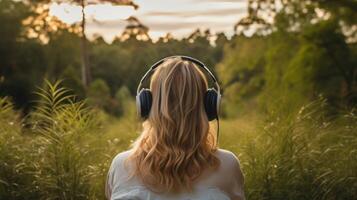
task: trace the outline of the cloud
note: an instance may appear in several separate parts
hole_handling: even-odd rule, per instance
[[[225,2],[232,3],[238,3],[243,2],[241,3],[245,3],[249,0],[186,0],[186,2],[215,2],[215,3],[220,2],[227,3]]]
[[[224,31],[228,36],[234,33],[233,28],[234,24],[247,14],[247,4],[248,0],[154,0],[136,0],[135,2],[141,7],[137,10],[124,10],[127,8],[118,8],[107,5],[102,7],[98,6],[92,8],[93,14],[92,19],[88,19],[87,28],[88,36],[95,34],[100,34],[109,42],[117,35],[121,34],[127,24],[123,16],[134,15],[145,25],[149,28],[149,34],[155,39],[169,32],[176,37],[181,38],[188,35],[198,28],[202,30],[206,29],[210,29],[212,33]],[[94,23],[93,18],[100,21]]]
[[[181,22],[169,23],[151,22],[150,25],[148,25],[150,29],[157,31],[161,31],[174,32],[180,29],[189,29],[193,31],[194,29],[206,27],[212,27],[214,24],[215,28],[224,28],[231,25],[231,23],[227,22],[216,23],[211,21],[202,21],[198,24],[195,22]]]
[[[229,8],[225,9],[209,10],[188,11],[177,12],[169,11],[154,11],[148,12],[143,14],[143,16],[154,16],[163,17],[167,16],[184,17],[206,16],[220,16],[224,15],[224,16],[241,14],[244,13],[246,13],[246,8],[240,7],[242,8]]]
[[[213,26],[216,28],[223,28],[229,26],[231,26],[232,23],[228,21],[224,21],[216,22],[208,20],[206,21],[200,21],[198,25],[197,22],[193,21],[181,22],[176,22],[178,21],[173,22],[151,21],[147,21],[144,25],[148,26],[150,30],[161,31],[166,31],[168,32],[177,30],[182,29],[189,29],[193,31],[194,29],[202,27],[208,27]],[[97,22],[90,21],[86,24],[87,28],[91,29],[95,29],[118,30],[118,32],[122,31],[125,27],[127,24],[125,21],[109,20],[105,21]]]

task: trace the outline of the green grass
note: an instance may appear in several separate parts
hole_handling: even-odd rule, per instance
[[[59,87],[59,83],[52,84],[48,83],[46,88],[40,90],[38,95],[42,97],[38,104],[37,108],[24,118],[20,116],[13,108],[9,100],[5,98],[0,99],[0,199],[104,199],[104,187],[107,170],[113,157],[118,153],[128,148],[131,143],[139,134],[141,127],[135,116],[133,103],[128,106],[127,111],[121,119],[111,117],[99,110],[86,106],[85,102],[78,102],[70,95],[68,91]],[[354,110],[333,115],[326,113],[329,109],[323,100],[317,100],[295,112],[284,113],[259,116],[248,116],[235,119],[221,119],[219,147],[233,151],[239,157],[245,177],[245,188],[247,199],[309,199],[355,199],[357,192],[357,117]]]

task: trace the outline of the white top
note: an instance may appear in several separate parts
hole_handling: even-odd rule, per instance
[[[215,154],[220,159],[221,163],[219,167],[214,171],[205,170],[194,184],[194,189],[192,193],[167,194],[155,193],[146,188],[136,176],[128,180],[131,168],[129,164],[124,166],[124,162],[130,154],[130,150],[118,154],[113,160],[108,173],[106,185],[106,195],[109,200],[245,200],[243,186],[244,179],[240,167],[239,159],[230,151],[219,149]]]

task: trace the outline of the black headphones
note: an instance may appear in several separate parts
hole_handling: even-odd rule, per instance
[[[152,94],[149,88],[141,88],[143,81],[147,78],[149,74],[157,68],[157,67],[168,59],[173,58],[180,58],[183,60],[189,61],[195,64],[205,70],[209,75],[212,79],[216,87],[217,88],[210,88],[206,91],[204,101],[204,105],[207,116],[209,121],[216,119],[218,119],[218,114],[221,95],[220,92],[220,87],[215,76],[213,74],[202,62],[198,60],[188,56],[170,56],[162,59],[153,64],[150,68],[144,75],[141,79],[137,89],[136,102],[138,114],[141,118],[146,119],[148,118],[151,109],[152,101]]]

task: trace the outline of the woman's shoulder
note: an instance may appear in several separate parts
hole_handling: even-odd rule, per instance
[[[128,171],[131,167],[129,162],[126,162],[130,155],[132,151],[133,150],[128,150],[121,152],[116,155],[112,160],[111,165],[109,170],[111,171],[115,171],[128,172]]]
[[[222,165],[226,165],[228,167],[240,167],[240,162],[237,156],[232,152],[228,150],[224,149],[217,149],[217,150],[215,154],[220,160]]]
[[[243,181],[244,178],[242,174],[240,162],[237,156],[232,152],[228,150],[222,149],[218,149],[216,152],[216,156],[220,159],[220,164],[218,168],[215,172],[213,176],[216,177],[216,180],[220,180],[220,182],[230,185],[232,183],[232,179],[234,179],[234,181]]]
[[[116,163],[120,163],[125,161],[130,155],[132,151],[133,150],[124,150],[126,151],[119,152],[113,159],[113,164],[114,162]]]
[[[216,150],[215,154],[219,159],[221,164],[223,168],[231,168],[229,169],[240,167],[240,162],[237,156],[231,151],[224,149],[219,148],[219,149]],[[130,164],[125,162],[128,159],[132,152],[132,149],[118,153],[113,159],[112,162],[112,167],[119,168],[117,167],[121,168],[125,166],[123,165]]]
[[[216,184],[223,191],[225,191],[231,198],[232,199],[244,199],[244,192],[243,188],[244,182],[244,178],[243,174],[241,170],[240,162],[237,156],[232,152],[228,150],[223,149],[219,149],[216,151],[216,155],[220,160],[220,165],[217,172],[213,174],[215,185]]]

